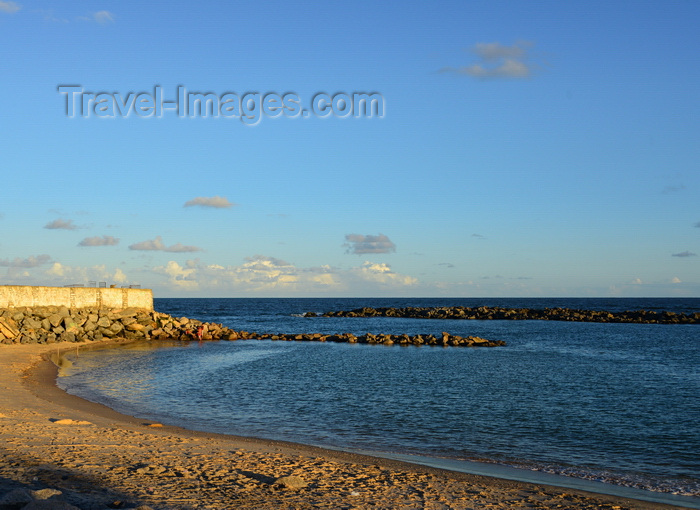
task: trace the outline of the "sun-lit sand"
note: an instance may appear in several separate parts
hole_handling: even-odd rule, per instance
[[[434,469],[387,460],[286,443],[202,433],[147,422],[115,412],[103,406],[66,394],[55,386],[55,366],[45,356],[60,350],[88,349],[92,344],[0,345],[0,499],[12,489],[55,489],[63,494],[54,496],[82,509],[135,508],[143,504],[155,509],[443,509],[659,509],[671,506]]]

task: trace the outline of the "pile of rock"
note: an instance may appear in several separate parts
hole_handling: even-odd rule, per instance
[[[323,317],[391,317],[429,319],[509,320],[546,320],[588,322],[647,323],[672,324],[700,324],[700,312],[693,313],[657,312],[644,310],[615,312],[561,308],[530,309],[524,308],[485,307],[456,307],[437,307],[431,308],[417,307],[395,308],[370,308],[366,307],[348,311],[332,311],[324,313]],[[306,317],[314,317],[318,315],[311,312],[305,314]]]
[[[492,341],[476,337],[462,337],[444,332],[439,336],[429,335],[407,335],[369,334],[358,336],[348,333],[331,335],[318,333],[304,334],[262,334],[234,330],[217,323],[208,323],[184,317],[176,318],[163,313],[138,309],[69,309],[65,307],[25,307],[0,310],[0,344],[26,343],[85,342],[116,338],[132,340],[220,340],[259,339],[380,344],[461,346],[474,347],[489,347],[505,345],[503,341]]]
[[[66,307],[20,307],[22,308],[0,309],[0,343],[8,344],[17,343],[40,343],[96,341],[114,338],[137,339],[197,339],[197,327],[202,327],[202,339],[235,339],[240,337],[237,333],[219,324],[213,324],[185,318],[177,319],[162,313],[131,308],[123,309],[70,309]]]
[[[506,345],[505,341],[495,340],[489,340],[475,336],[463,337],[443,332],[438,336],[427,334],[412,335],[404,334],[400,335],[390,334],[373,334],[369,333],[357,336],[350,333],[328,335],[319,333],[311,334],[291,334],[259,335],[259,338],[287,341],[311,341],[367,344],[402,345],[452,346],[459,347],[493,347]]]

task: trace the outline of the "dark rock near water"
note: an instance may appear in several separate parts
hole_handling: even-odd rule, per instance
[[[453,346],[458,347],[493,347],[506,345],[505,341],[495,340],[489,340],[473,336],[463,337],[444,332],[438,337],[431,335],[416,335],[412,336],[405,334],[400,335],[384,334],[377,335],[369,333],[357,336],[350,333],[336,334],[253,334],[255,338],[282,341],[312,341],[346,343],[375,344],[394,345],[394,344],[407,345]]]
[[[349,343],[450,346],[467,347],[491,347],[505,345],[504,341],[493,341],[475,337],[462,337],[445,333],[437,337],[432,335],[376,335],[368,334],[357,336],[349,333],[331,334],[310,333],[298,334],[262,334],[244,331],[237,331],[216,323],[207,323],[184,317],[176,318],[160,312],[132,309],[73,309],[50,307],[0,309],[0,343],[9,344],[24,343],[87,342],[107,339],[146,340],[150,341],[167,340],[199,341],[214,340],[265,339],[288,341],[343,342]]]
[[[21,488],[17,488],[1,496],[0,497],[0,510],[18,510],[27,505],[33,501],[31,494],[27,489]]]
[[[362,308],[346,311],[332,311],[324,313],[322,317],[391,317],[429,319],[495,320],[544,320],[590,322],[637,323],[680,324],[700,324],[700,312],[692,313],[658,312],[641,310],[635,311],[614,312],[560,308],[531,309],[521,308],[486,307],[457,307],[428,308],[418,307],[394,308]]]

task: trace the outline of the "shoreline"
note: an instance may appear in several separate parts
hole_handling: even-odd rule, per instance
[[[0,346],[0,389],[0,437],[11,438],[2,452],[3,464],[0,468],[0,492],[23,482],[22,475],[12,479],[4,465],[7,459],[42,466],[27,482],[41,482],[44,486],[64,490],[72,479],[100,479],[101,492],[90,497],[107,500],[115,493],[125,495],[118,498],[151,505],[153,509],[237,508],[424,508],[430,502],[431,508],[482,508],[488,504],[495,508],[556,508],[564,505],[568,508],[668,509],[679,506],[607,495],[580,490],[471,474],[392,459],[284,442],[194,431],[172,426],[159,426],[66,393],[56,386],[57,367],[47,359],[56,349],[103,348],[124,345],[127,340],[78,344]],[[301,478],[308,486],[297,490],[278,488],[274,481],[289,474]],[[30,445],[42,462],[25,458],[27,448],[21,445]],[[56,487],[57,474],[67,469],[72,473]],[[68,491],[74,501],[84,497],[78,491]],[[73,420],[67,425],[56,425],[57,420]],[[115,457],[115,447],[122,454]]]
[[[187,432],[211,433],[215,436],[230,437],[255,441],[266,441],[299,447],[315,448],[336,453],[353,454],[396,461],[435,468],[453,472],[480,475],[522,482],[548,485],[569,489],[578,489],[583,491],[659,503],[685,505],[690,508],[700,508],[700,497],[675,493],[661,490],[657,491],[606,481],[601,481],[592,476],[587,477],[569,476],[553,471],[543,471],[496,461],[484,460],[471,460],[437,456],[432,456],[427,453],[404,453],[379,449],[370,450],[362,446],[351,447],[333,446],[316,443],[297,442],[293,439],[274,439],[274,435],[263,433],[259,435],[238,435],[219,432],[214,429],[191,427],[182,427]],[[157,416],[144,409],[142,420],[164,420],[163,423],[177,423],[176,417]],[[171,342],[163,342],[163,348],[180,347],[190,342],[175,340]],[[117,412],[130,419],[129,411],[116,411]],[[96,345],[92,350],[99,350],[100,346]],[[71,356],[70,348],[65,354]],[[89,400],[90,397],[76,397]],[[161,348],[159,343],[156,348]]]

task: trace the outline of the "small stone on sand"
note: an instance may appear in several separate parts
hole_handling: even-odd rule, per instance
[[[30,491],[31,494],[34,500],[47,500],[52,497],[62,495],[62,491],[50,488],[44,488],[46,489],[34,490]]]
[[[281,486],[285,488],[292,489],[300,489],[305,487],[309,484],[299,477],[291,475],[293,476],[286,476],[277,478],[273,484],[275,486]]]
[[[64,419],[53,419],[51,420],[54,424],[61,425],[91,425],[91,422],[82,420]]]

